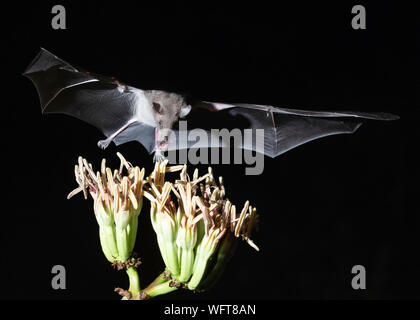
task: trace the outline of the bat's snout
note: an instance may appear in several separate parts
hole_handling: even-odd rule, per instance
[[[156,141],[157,139],[156,143],[160,150],[164,150],[168,147],[169,143],[169,135],[171,131],[170,129],[161,129],[157,131]]]
[[[158,143],[159,143],[159,145],[160,149],[164,149],[168,146],[169,138],[168,136],[165,136],[161,137],[161,138]]]

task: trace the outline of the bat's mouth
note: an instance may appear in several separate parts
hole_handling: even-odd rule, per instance
[[[168,148],[169,144],[169,137],[165,135],[166,136],[160,136],[159,133],[158,129],[156,129],[155,134],[155,143],[159,150],[165,150]]]
[[[169,137],[165,137],[165,140],[163,141],[159,141],[159,147],[162,151],[163,150],[167,149],[169,145],[168,138]]]

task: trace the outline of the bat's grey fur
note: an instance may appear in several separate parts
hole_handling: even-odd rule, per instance
[[[158,90],[152,90],[144,93],[151,103],[153,107],[153,113],[158,129],[158,144],[162,146],[168,142],[168,137],[169,133],[172,128],[174,123],[180,118],[182,108],[186,106],[185,100],[183,96],[179,94]]]
[[[151,90],[146,93],[146,95],[152,103],[154,112],[155,119],[160,129],[166,128],[170,129],[175,121],[179,119],[182,107],[186,105],[184,97],[180,94],[157,90]]]

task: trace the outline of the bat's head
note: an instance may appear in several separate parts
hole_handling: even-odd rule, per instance
[[[168,142],[170,133],[173,126],[176,121],[183,117],[187,115],[191,109],[191,106],[187,105],[185,100],[183,96],[175,93],[171,93],[163,91],[154,91],[152,99],[154,117],[157,124],[158,131],[157,132],[157,142],[159,146],[163,148]]]

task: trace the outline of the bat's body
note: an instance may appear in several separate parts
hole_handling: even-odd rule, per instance
[[[171,129],[173,125],[178,119],[184,110],[189,110],[189,107],[185,103],[183,96],[173,93],[169,93],[164,91],[154,90],[146,91],[134,88],[127,88],[127,92],[131,97],[131,104],[132,112],[131,116],[124,125],[108,136],[107,140],[102,140],[98,142],[98,146],[104,149],[120,134],[131,125],[137,123],[142,123],[151,127],[156,127],[156,141],[155,150],[163,149],[168,142],[168,135],[167,130]]]
[[[157,90],[141,90],[121,83],[116,79],[93,74],[74,67],[45,50],[41,51],[23,74],[31,79],[37,88],[43,113],[66,113],[98,127],[108,138],[98,142],[98,146],[105,149],[112,140],[117,145],[134,140],[143,144],[150,153],[155,152],[155,157],[160,159],[162,150],[188,148],[192,146],[188,141],[172,143],[169,137],[171,132],[182,133],[173,128],[180,118],[185,118],[192,127],[210,129],[212,125],[220,124],[219,119],[214,120],[213,114],[225,119],[227,123],[241,129],[264,129],[264,146],[259,146],[243,141],[239,147],[259,151],[273,158],[297,146],[312,140],[333,134],[352,133],[358,129],[364,119],[385,120],[395,120],[397,116],[384,113],[369,113],[353,111],[341,112],[306,111],[251,104],[228,104],[198,101],[190,102],[183,95]],[[199,146],[196,142],[193,147],[222,147],[223,141],[214,145],[214,141],[203,140]]]

